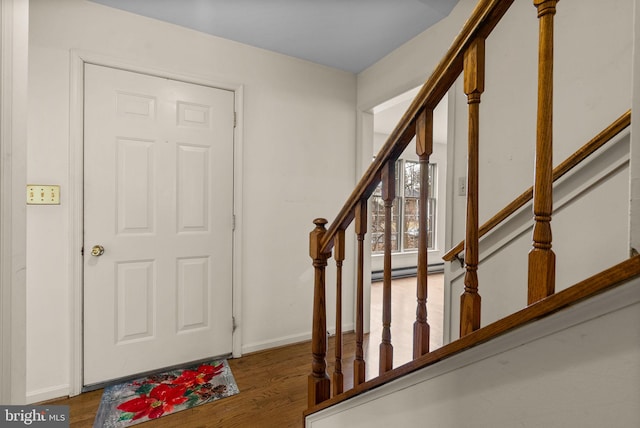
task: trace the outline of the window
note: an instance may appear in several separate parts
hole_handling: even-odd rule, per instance
[[[399,160],[396,163],[396,197],[393,204],[391,228],[392,252],[414,252],[418,250],[419,223],[420,166],[417,161]],[[379,184],[372,196],[372,254],[384,252],[384,232],[385,228],[384,203],[382,199],[381,184]],[[436,206],[435,185],[436,164],[429,164],[428,169],[429,190],[427,204],[427,249],[434,249],[435,213]]]

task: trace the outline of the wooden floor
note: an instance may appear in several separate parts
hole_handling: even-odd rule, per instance
[[[186,428],[207,427],[231,428],[236,427],[302,427],[302,413],[306,407],[307,393],[307,376],[310,371],[310,343],[302,343],[281,348],[256,353],[237,359],[230,359],[229,364],[240,390],[239,394],[207,404],[162,417],[155,421],[142,423],[139,427],[182,427]],[[96,390],[71,398],[52,402],[48,404],[70,405],[70,428],[92,427],[102,394],[102,390]]]
[[[411,360],[413,353],[413,327],[416,317],[416,277],[411,277],[392,281],[391,338],[394,349],[393,358],[393,366],[397,367]],[[430,326],[430,351],[442,347],[443,331],[443,306],[444,302],[443,285],[443,273],[428,275],[428,293],[427,306],[428,322]],[[378,375],[379,367],[379,352],[378,348],[382,333],[382,282],[376,282],[371,285],[371,329],[370,333],[373,343],[369,344],[365,357],[367,364],[366,376],[367,380]]]
[[[251,354],[238,359],[230,359],[229,363],[240,391],[237,395],[160,418],[155,421],[143,423],[140,427],[173,427],[196,428],[201,427],[238,428],[242,427],[259,428],[303,427],[302,414],[307,405],[307,377],[310,371],[310,343],[302,343]],[[393,299],[392,316],[392,339],[394,346],[394,367],[407,362],[411,355],[412,325],[415,318],[415,277],[394,282],[392,294]],[[71,428],[92,427],[103,390],[96,390],[72,398],[48,402],[53,404],[70,406]],[[378,368],[378,347],[380,339],[380,308],[381,283],[374,283],[372,289],[371,334],[365,337],[367,369],[367,379],[376,377]],[[429,322],[431,326],[431,348],[441,346],[442,328],[442,274],[429,276]],[[345,387],[350,388],[352,384],[352,363],[355,351],[355,338],[353,332],[344,335],[344,347],[343,370],[345,374]],[[333,338],[330,338],[327,358],[329,374],[333,371]],[[369,336],[373,338],[369,346]]]

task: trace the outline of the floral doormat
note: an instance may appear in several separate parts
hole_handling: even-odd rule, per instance
[[[169,371],[111,386],[105,388],[94,423],[94,428],[115,428],[126,427],[197,406],[239,393],[237,385],[226,360],[220,360],[201,364],[197,366]]]

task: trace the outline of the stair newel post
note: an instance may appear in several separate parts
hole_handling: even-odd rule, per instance
[[[367,230],[367,200],[360,200],[355,207],[355,231],[357,238],[357,279],[356,302],[356,346],[353,373],[354,371],[354,380],[353,385],[357,386],[365,381],[365,367],[363,341],[364,343],[364,324],[363,319],[364,315],[364,240]]]
[[[465,264],[466,271],[464,281],[465,289],[461,296],[460,323],[460,337],[466,335],[480,328],[480,316],[481,298],[478,292],[478,279],[477,272],[479,260],[479,224],[478,220],[479,192],[479,110],[481,95],[484,90],[485,40],[482,38],[478,38],[473,41],[464,54],[464,91],[467,96],[469,121],[468,132],[467,204],[466,219]]]
[[[314,220],[315,228],[310,234],[310,255],[312,259],[315,273],[314,280],[314,295],[312,337],[312,371],[308,378],[308,407],[312,407],[330,398],[330,380],[326,370],[327,335],[326,322],[325,270],[330,253],[323,253],[321,244],[326,232],[327,219],[319,218]]]
[[[334,396],[343,392],[344,378],[342,371],[342,282],[342,268],[345,257],[345,229],[339,229],[334,239],[334,256],[336,263],[337,270],[336,289],[336,318],[335,322],[336,327],[335,334],[335,367],[333,375],[333,386]]]
[[[382,198],[384,202],[385,216],[384,241],[384,257],[382,319],[382,338],[379,349],[380,356],[379,361],[379,374],[383,374],[393,368],[393,347],[391,343],[391,293],[392,271],[392,230],[393,226],[392,211],[396,188],[395,175],[395,162],[391,161],[386,164],[382,170]]]
[[[539,21],[538,93],[536,147],[533,198],[534,225],[533,232],[533,247],[529,254],[528,293],[528,304],[534,303],[549,296],[555,292],[555,255],[552,249],[552,229],[551,231],[553,172],[552,148],[553,98],[553,61],[554,17],[558,0],[533,0],[534,5],[537,9]]]
[[[429,181],[428,172],[429,158],[433,150],[433,109],[426,109],[419,114],[416,124],[416,152],[419,158],[420,168],[419,225],[417,275],[417,300],[416,319],[414,326],[413,358],[415,359],[429,352],[430,328],[427,319],[428,272],[428,253],[427,249],[428,221],[428,214],[427,207],[429,191]]]

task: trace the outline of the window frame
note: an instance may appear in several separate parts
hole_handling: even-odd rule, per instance
[[[396,164],[396,195],[393,206],[392,213],[392,254],[409,254],[418,252],[417,234],[415,240],[415,247],[404,248],[409,240],[405,235],[409,229],[406,224],[407,206],[407,200],[415,201],[415,205],[419,204],[420,165],[417,160],[397,159]],[[372,255],[379,255],[384,253],[384,202],[381,197],[381,183],[379,183],[371,197],[371,249]],[[429,231],[427,251],[437,251],[437,245],[436,235],[437,225],[437,163],[429,162],[428,167],[429,180],[430,184],[427,203],[428,223],[431,227]],[[406,168],[409,163],[413,168],[411,175],[416,177],[417,183],[412,185],[415,194],[407,197],[407,172]],[[415,222],[419,222],[418,213],[414,213]]]

